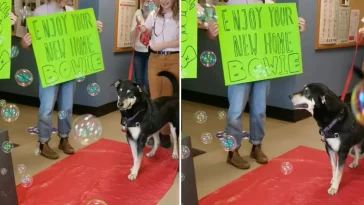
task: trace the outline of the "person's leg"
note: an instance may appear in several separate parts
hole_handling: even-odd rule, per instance
[[[41,155],[47,158],[52,159],[56,159],[60,156],[57,153],[48,146],[48,143],[51,137],[52,131],[52,113],[58,92],[59,87],[58,85],[52,86],[45,88],[42,87],[41,83],[39,83],[39,95],[40,103],[38,121],[37,127],[38,129],[38,133],[40,145]]]
[[[144,58],[143,53],[135,51],[134,56],[133,67],[134,71],[135,81],[144,86],[144,67]]]
[[[72,128],[71,126],[72,122],[72,121],[73,99],[76,86],[76,82],[74,81],[70,81],[60,84],[59,90],[58,101],[58,107],[59,111],[63,111],[66,113],[66,117],[63,119],[58,119],[58,135],[61,139],[60,140],[59,149],[64,151],[64,153],[69,154],[73,154],[74,150],[71,145],[70,145],[68,140],[68,136]]]
[[[149,88],[148,73],[148,67],[149,53],[144,53],[143,62],[144,79],[143,86],[144,84],[144,88],[149,94]]]
[[[228,93],[229,107],[228,111],[227,118],[226,134],[233,136],[236,140],[237,144],[237,148],[233,151],[229,151],[227,159],[227,163],[228,163],[240,169],[246,169],[250,168],[249,162],[243,159],[238,152],[239,150],[242,139],[242,115],[249,97],[249,95],[251,88],[251,83],[246,83],[242,84],[232,85],[228,86]]]
[[[267,99],[270,87],[270,81],[260,81],[253,83],[250,98],[250,141],[253,145],[253,147],[250,156],[255,159],[258,163],[263,164],[267,164],[268,160],[267,156],[262,152],[261,143],[265,133],[266,108]]]

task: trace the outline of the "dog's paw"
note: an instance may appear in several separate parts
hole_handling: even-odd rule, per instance
[[[331,186],[328,190],[328,194],[330,195],[334,195],[337,194],[338,190],[338,188]]]
[[[137,174],[130,173],[128,176],[128,179],[131,180],[136,180],[137,176]]]
[[[358,164],[358,163],[351,162],[353,163],[349,164],[349,168],[353,168],[351,169],[357,168]]]
[[[179,155],[178,157],[178,153],[173,153],[172,155],[172,159],[178,159]]]
[[[152,157],[156,154],[154,152],[150,152],[145,155],[148,157]]]

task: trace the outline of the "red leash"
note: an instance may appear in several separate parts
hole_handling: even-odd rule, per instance
[[[129,68],[128,79],[128,80],[132,80],[133,72],[134,59],[135,51],[136,42],[140,27],[138,26],[137,26],[135,31],[134,38],[134,44],[132,56]]]

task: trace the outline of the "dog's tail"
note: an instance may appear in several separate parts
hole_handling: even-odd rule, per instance
[[[172,84],[173,92],[173,96],[179,96],[179,79],[178,79],[171,73],[167,71],[163,71],[158,73],[158,76],[163,76],[169,79]]]
[[[364,79],[364,75],[362,70],[360,70],[362,69],[357,66],[354,66],[354,71],[355,75],[361,79]]]

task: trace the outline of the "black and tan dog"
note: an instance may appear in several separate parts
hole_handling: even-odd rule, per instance
[[[319,126],[319,132],[322,138],[325,143],[325,147],[331,163],[332,169],[332,176],[331,185],[327,193],[334,196],[338,191],[342,177],[345,163],[350,150],[352,147],[355,153],[354,161],[348,166],[351,168],[355,168],[358,166],[360,154],[364,151],[363,146],[364,132],[364,128],[356,121],[352,112],[350,104],[344,103],[325,85],[318,83],[313,83],[307,85],[300,91],[289,96],[295,109],[305,109],[311,113]]]
[[[160,143],[159,134],[160,130],[164,125],[169,124],[172,138],[173,138],[173,146],[172,159],[178,159],[178,149],[179,123],[179,83],[173,74],[163,71],[158,74],[159,76],[168,78],[171,82],[173,87],[173,96],[160,97],[153,100],[150,99],[147,94],[138,83],[128,80],[119,80],[113,83],[116,89],[118,98],[117,105],[121,113],[121,124],[126,133],[127,139],[130,146],[134,161],[131,169],[131,173],[127,176],[129,180],[134,180],[137,178],[142,159],[143,150],[149,137],[154,137],[154,145],[151,151],[145,155],[148,157],[153,157]]]

